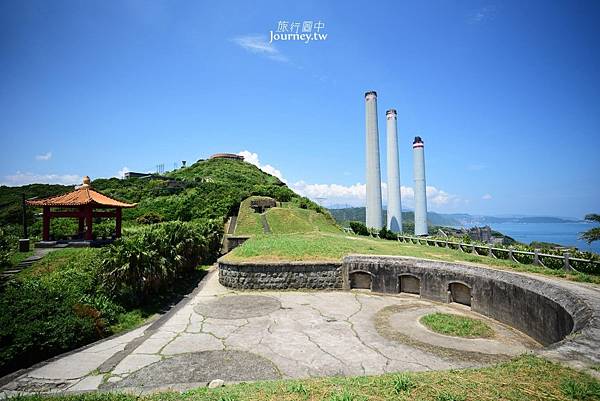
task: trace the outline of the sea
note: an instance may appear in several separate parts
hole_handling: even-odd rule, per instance
[[[590,244],[579,239],[580,234],[584,231],[597,226],[597,224],[584,222],[562,223],[518,223],[506,222],[502,223],[488,224],[491,228],[520,242],[527,244],[533,241],[548,242],[554,243],[566,246],[574,246],[583,251],[589,251],[600,254],[600,240]]]

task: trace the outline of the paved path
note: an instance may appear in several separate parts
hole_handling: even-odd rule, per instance
[[[0,273],[0,286],[11,280],[14,276],[41,259],[46,255],[51,252],[58,249],[63,249],[61,248],[34,248],[32,255],[23,260],[14,267],[10,267],[1,272]]]
[[[263,232],[266,234],[271,234],[271,230],[265,213],[264,213],[260,215],[260,220],[263,228]]]
[[[236,292],[226,289],[218,283],[218,272],[212,270],[187,302],[160,321],[60,358],[29,371],[0,388],[0,397],[18,392],[73,392],[95,390],[131,389],[147,391],[168,388],[179,390],[205,384],[215,378],[228,382],[282,378],[297,378],[342,375],[372,375],[398,371],[418,371],[470,367],[496,361],[539,347],[535,342],[510,328],[488,320],[496,333],[495,338],[483,340],[463,340],[450,352],[448,347],[453,347],[452,338],[433,334],[418,323],[418,316],[435,310],[472,315],[467,309],[428,302],[412,296],[386,296],[360,292]]]

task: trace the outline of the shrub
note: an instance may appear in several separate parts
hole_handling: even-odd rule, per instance
[[[75,301],[67,294],[55,288],[51,288],[42,284],[39,279],[12,282],[6,289],[0,301],[0,375],[10,371],[94,340],[97,336],[97,315],[90,313],[92,309],[88,308],[85,312],[81,309],[77,310]]]
[[[100,297],[95,291],[99,251],[94,249],[57,251],[47,256],[40,267],[40,272],[32,271],[9,283],[0,295],[0,375],[87,343],[108,334],[107,325],[110,318],[103,309],[109,305],[108,300],[103,307],[98,299],[95,303],[90,301],[94,296]]]
[[[10,265],[11,246],[10,245],[8,235],[5,234],[4,230],[0,227],[0,269],[7,267]]]
[[[103,287],[110,293],[115,295],[123,302],[130,304],[138,305],[142,303],[151,295],[163,292],[178,278],[190,274],[196,265],[211,263],[216,257],[220,248],[221,226],[216,222],[210,221],[204,224],[197,222],[192,223],[174,222],[162,223],[140,228],[129,236],[116,241],[106,252],[101,266]]]
[[[151,224],[156,224],[161,222],[165,219],[159,214],[155,212],[148,212],[143,215],[138,217],[136,220],[137,223],[146,225]]]
[[[55,218],[50,220],[50,234],[52,239],[58,240],[67,239],[77,234],[78,228],[78,220],[75,218]]]
[[[112,238],[115,233],[115,224],[116,224],[114,219],[97,219],[100,221],[94,221],[93,226],[93,233],[95,238]]]
[[[351,221],[349,224],[353,232],[359,235],[367,236],[369,235],[369,231],[366,226],[362,223],[357,221]]]
[[[393,240],[397,240],[397,235],[391,231],[386,228],[387,227],[382,227],[379,231],[379,238],[384,239]]]

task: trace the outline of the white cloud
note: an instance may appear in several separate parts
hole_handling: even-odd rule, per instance
[[[432,204],[436,206],[443,206],[458,202],[461,199],[455,195],[450,194],[442,190],[432,186],[427,186],[426,191],[427,198],[428,204]]]
[[[116,173],[115,177],[118,178],[122,179],[125,177],[125,173],[132,171],[128,168],[129,167],[124,166]]]
[[[303,181],[299,181],[291,185],[292,190],[303,196],[307,197],[314,200],[318,198],[324,198],[324,205],[343,204],[347,204],[353,206],[364,206],[366,195],[366,188],[365,184],[358,183],[353,185],[347,186],[336,184],[309,184]]]
[[[348,186],[337,184],[309,184],[303,181],[299,181],[290,186],[296,192],[313,200],[319,198],[324,199],[324,205],[337,205],[364,206],[366,198],[366,184],[358,183]],[[426,190],[428,203],[435,206],[444,206],[456,203],[460,200],[457,196],[450,194],[445,191],[432,186],[427,186]],[[410,207],[414,206],[414,189],[410,187],[401,186],[401,196],[403,207]],[[387,200],[387,184],[382,182],[382,196],[384,204]]]
[[[17,171],[16,174],[4,176],[1,185],[12,186],[18,186],[36,183],[49,184],[54,184],[71,185],[80,184],[82,181],[82,177],[75,174],[37,174],[29,172],[23,172]]]
[[[487,166],[483,164],[471,164],[467,166],[467,169],[471,171],[479,171],[483,170],[487,168]]]
[[[232,39],[232,41],[250,53],[261,55],[273,60],[281,62],[288,62],[289,60],[274,46],[267,40],[266,36],[257,34],[250,34],[237,37]]]
[[[265,172],[274,176],[281,180],[283,183],[287,182],[283,176],[280,170],[276,169],[276,168],[269,164],[263,165],[260,162],[259,157],[257,153],[253,153],[247,150],[245,150],[237,153],[242,156],[243,156],[245,161],[256,166]]]
[[[47,161],[51,159],[52,157],[52,152],[46,152],[48,153],[36,155],[35,158],[36,160],[41,161]]]
[[[337,205],[364,206],[366,199],[366,184],[358,183],[352,185],[328,184],[318,184],[308,183],[304,181],[299,181],[288,185],[292,190],[301,195],[323,204],[325,206]],[[426,191],[428,204],[437,207],[454,206],[462,202],[461,198],[433,186],[427,186]],[[278,178],[282,181],[287,182],[280,170],[268,164],[264,165],[260,163],[259,154],[245,150],[237,153],[243,157],[245,161],[257,166],[262,170]],[[401,197],[403,207],[414,207],[414,189],[410,187],[401,186]],[[385,204],[387,201],[387,184],[382,182],[382,199]]]
[[[493,198],[491,194],[484,194],[481,199],[484,200],[489,200],[493,199]]]
[[[494,18],[496,11],[496,6],[487,6],[476,10],[470,13],[468,17],[468,22],[472,24],[476,24],[483,23],[489,20]]]

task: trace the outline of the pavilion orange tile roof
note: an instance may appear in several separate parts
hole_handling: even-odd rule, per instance
[[[25,202],[31,206],[49,206],[64,207],[90,205],[123,208],[131,208],[136,206],[136,204],[131,204],[119,201],[102,194],[91,188],[90,183],[90,179],[86,176],[83,181],[83,185],[77,189],[65,194],[37,200],[32,200]]]

